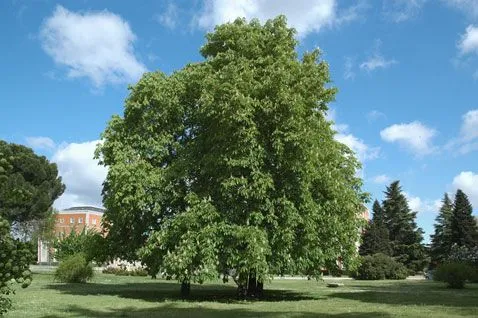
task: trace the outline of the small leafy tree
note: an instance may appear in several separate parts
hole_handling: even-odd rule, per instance
[[[436,281],[447,282],[448,287],[456,289],[461,289],[465,287],[465,283],[469,280],[473,279],[474,274],[472,268],[467,264],[463,262],[446,262],[439,265],[435,271],[432,278]]]
[[[61,261],[73,255],[80,253],[85,257],[88,262],[95,261],[99,263],[104,263],[107,259],[106,242],[103,236],[99,233],[91,229],[87,230],[85,227],[81,232],[77,233],[74,229],[66,237],[57,239],[53,245],[55,249],[55,258],[60,261]]]
[[[353,271],[353,275],[356,279],[363,280],[375,280],[394,279],[398,280],[401,279],[405,279],[408,275],[408,271],[406,267],[389,256],[381,253],[378,253],[373,255],[369,255],[362,257],[360,265],[355,273]]]
[[[14,293],[14,289],[12,287],[12,281],[15,281],[20,284],[22,288],[28,287],[31,282],[32,277],[29,268],[32,256],[29,246],[26,244],[17,240],[13,239],[10,233],[10,227],[8,221],[0,217],[0,316],[11,308],[11,301],[7,296],[12,293]]]

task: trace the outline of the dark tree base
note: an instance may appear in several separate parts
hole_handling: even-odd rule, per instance
[[[190,283],[188,282],[182,282],[181,285],[181,297],[186,298],[190,296]]]

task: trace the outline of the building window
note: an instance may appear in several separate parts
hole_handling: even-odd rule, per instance
[[[64,218],[60,218],[59,221],[59,223],[64,223]]]
[[[70,217],[70,224],[73,224],[74,222],[74,218],[72,217]]]
[[[93,219],[92,222],[93,225],[96,225],[97,224],[97,220],[95,219]]]
[[[83,223],[83,218],[80,217],[78,220],[78,223],[81,223],[79,224]]]

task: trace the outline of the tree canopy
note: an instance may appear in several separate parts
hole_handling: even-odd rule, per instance
[[[449,197],[447,193],[445,193],[442,201],[442,205],[439,212],[438,216],[436,218],[435,229],[434,233],[431,237],[431,248],[430,252],[433,262],[439,262],[445,260],[451,251],[452,243],[453,245],[451,234],[451,224],[453,213],[453,202]]]
[[[399,181],[394,181],[387,188],[385,192],[385,198],[382,205],[384,214],[384,220],[389,233],[389,237],[391,244],[392,252],[392,256],[405,265],[412,271],[417,271],[422,270],[427,261],[426,258],[425,248],[422,243],[423,237],[423,230],[416,225],[416,216],[417,212],[410,209],[406,198],[402,191]]]
[[[35,220],[44,219],[49,215],[52,204],[63,192],[65,188],[58,174],[58,170],[55,163],[51,163],[43,156],[38,156],[30,148],[0,140],[0,215],[10,223],[20,223]]]
[[[186,66],[170,75],[159,72],[148,73],[131,89],[125,104],[124,117],[114,116],[103,134],[104,143],[98,147],[97,156],[109,170],[104,186],[105,224],[114,253],[122,257],[138,259],[138,253],[148,266],[184,283],[199,282],[221,275],[232,275],[241,288],[250,288],[251,277],[260,284],[271,275],[291,272],[317,276],[324,266],[334,267],[339,256],[351,266],[357,253],[356,244],[359,238],[360,218],[367,195],[361,191],[362,180],[355,174],[360,165],[353,152],[346,146],[335,140],[331,122],[326,119],[329,103],[334,100],[336,89],[331,87],[328,66],[321,58],[318,50],[306,53],[299,59],[296,50],[295,31],[287,27],[285,18],[281,16],[262,25],[256,19],[248,23],[242,19],[216,27],[215,31],[207,35],[207,43],[200,49],[205,61]]]
[[[450,234],[452,243],[459,246],[474,247],[478,245],[478,228],[475,220],[472,214],[473,210],[471,203],[470,203],[466,194],[462,190],[458,189],[456,193],[451,220],[451,232]]]
[[[371,221],[366,227],[362,237],[362,243],[359,251],[361,255],[373,255],[379,253],[387,255],[391,255],[391,246],[389,238],[389,233],[385,223],[385,217],[384,212],[379,202],[375,199],[373,206],[373,217]]]

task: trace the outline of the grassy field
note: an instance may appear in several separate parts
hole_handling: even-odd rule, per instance
[[[87,284],[61,284],[53,282],[52,273],[35,274],[33,284],[26,289],[18,289],[13,298],[15,309],[7,314],[6,317],[39,317],[43,318],[84,317],[264,317],[431,317],[478,317],[478,285],[470,285],[464,290],[449,290],[441,284],[427,281],[391,281],[373,282],[343,281],[344,286],[337,288],[327,288],[323,282],[300,280],[275,280],[266,286],[266,297],[260,301],[236,301],[235,296],[235,285],[222,283],[192,286],[192,297],[188,301],[179,299],[179,285],[175,282],[155,280],[145,277],[121,277],[110,275],[98,274],[92,282]]]

